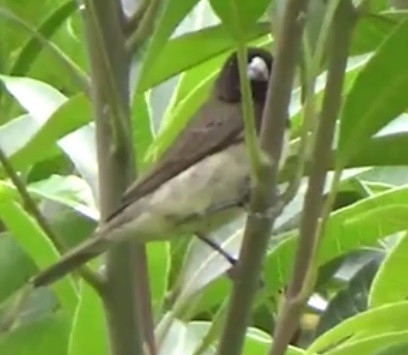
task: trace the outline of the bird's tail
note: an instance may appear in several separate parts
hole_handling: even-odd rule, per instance
[[[61,257],[61,259],[49,267],[40,272],[31,279],[31,284],[35,287],[39,287],[48,285],[60,279],[81,266],[90,260],[105,252],[111,244],[109,240],[102,237],[97,232],[97,234],[77,246]]]

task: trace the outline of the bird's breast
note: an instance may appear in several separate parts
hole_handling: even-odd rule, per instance
[[[249,166],[244,144],[235,144],[220,152],[207,157],[179,174],[162,185],[152,193],[127,207],[122,215],[128,221],[121,221],[128,223],[123,223],[120,231],[124,236],[129,233],[134,233],[135,237],[143,241],[162,239],[167,239],[178,233],[191,233],[216,228],[223,224],[225,218],[230,218],[236,213],[207,213],[207,211],[237,199],[245,192],[249,185]],[[189,223],[183,223],[186,219]]]

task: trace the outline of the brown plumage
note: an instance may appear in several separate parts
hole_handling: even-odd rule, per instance
[[[237,58],[235,52],[226,61],[215,83],[209,98],[192,118],[173,143],[155,165],[143,176],[134,183],[125,193],[122,200],[122,206],[109,217],[108,221],[113,218],[129,204],[153,191],[159,186],[179,173],[207,156],[222,150],[229,145],[242,141],[243,122],[241,112],[241,99]],[[267,88],[267,82],[263,81],[251,82],[256,123],[256,128],[260,128],[261,120]],[[270,53],[258,48],[248,48],[248,63],[255,57],[260,57],[264,59],[270,73],[272,64],[272,57]]]
[[[225,63],[215,83],[209,98],[196,113],[169,148],[152,168],[132,185],[124,194],[120,208],[107,219],[93,236],[63,256],[61,260],[33,278],[32,282],[36,287],[46,285],[60,278],[89,260],[105,251],[114,243],[119,242],[130,235],[139,233],[141,229],[133,230],[131,224],[134,219],[140,219],[152,209],[150,214],[154,216],[156,220],[152,219],[158,226],[159,231],[168,229],[167,225],[176,226],[167,214],[170,208],[165,209],[162,215],[153,215],[161,208],[160,203],[153,206],[149,205],[149,195],[154,200],[156,191],[182,173],[196,164],[200,164],[204,169],[212,164],[204,165],[200,163],[208,157],[214,156],[228,148],[243,142],[243,122],[241,112],[241,100],[238,69],[236,54],[232,54]],[[250,81],[257,129],[259,129],[264,105],[269,75],[272,65],[272,56],[264,50],[256,48],[248,48],[248,65],[255,58],[262,61],[266,67],[267,77],[254,78]],[[232,163],[237,168],[241,161],[240,155],[233,150],[235,154]],[[238,186],[244,179],[235,175],[240,175],[239,168],[232,177]],[[221,183],[228,185],[229,181],[225,179],[218,183],[218,191],[223,191]],[[196,190],[198,198],[203,198],[203,191]],[[156,230],[152,228],[146,234],[151,234]],[[142,221],[142,234],[146,231]],[[189,207],[182,207],[183,214]],[[198,232],[191,228],[187,231]],[[172,201],[176,205],[180,201]]]

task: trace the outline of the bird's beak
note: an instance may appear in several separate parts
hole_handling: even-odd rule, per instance
[[[253,58],[252,58],[250,62],[247,67],[247,72],[248,78],[252,81],[268,81],[269,79],[269,71],[266,63],[261,57],[257,56]]]

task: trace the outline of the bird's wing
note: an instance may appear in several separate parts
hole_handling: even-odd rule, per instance
[[[229,103],[214,98],[207,101],[190,121],[173,143],[155,165],[144,175],[133,184],[125,193],[122,199],[122,205],[108,220],[114,217],[130,204],[136,200],[150,193],[167,181],[207,156],[215,153],[240,140],[240,134],[243,130],[243,123],[241,113],[241,103]],[[259,109],[256,109],[256,116],[259,116]]]

